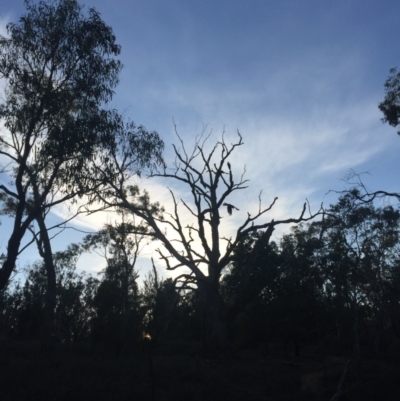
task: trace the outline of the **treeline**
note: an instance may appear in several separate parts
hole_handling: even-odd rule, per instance
[[[236,247],[233,260],[221,280],[221,293],[227,303],[236,293],[241,295],[226,315],[230,349],[262,345],[262,352],[313,353],[325,352],[350,355],[359,358],[364,354],[384,353],[397,347],[400,336],[400,211],[392,206],[379,207],[361,201],[357,189],[341,196],[336,204],[329,207],[319,221],[294,226],[290,234],[284,235],[279,243],[262,244],[255,259],[253,251],[263,232],[250,235]],[[100,232],[87,236],[81,244],[69,246],[67,250],[54,254],[57,282],[57,301],[55,311],[55,325],[56,341],[66,345],[82,343],[97,345],[116,355],[134,350],[147,336],[153,341],[200,341],[204,318],[196,289],[180,288],[173,279],[160,279],[155,269],[138,286],[135,264],[143,237],[132,233],[132,229],[126,221],[115,225],[108,225]],[[17,339],[40,339],[45,322],[46,270],[41,260],[30,267],[25,282],[14,282],[1,292],[1,335]],[[79,254],[95,249],[104,255],[107,265],[101,276],[95,277],[75,271]],[[249,262],[255,264],[251,270],[245,269]]]
[[[172,280],[159,278],[156,270],[146,276],[141,287],[137,284],[138,275],[135,266],[140,240],[137,235],[127,234],[131,227],[127,222],[112,226],[108,225],[100,232],[87,236],[81,244],[71,244],[67,250],[53,254],[56,274],[56,301],[54,317],[54,327],[53,346],[57,343],[67,346],[80,343],[97,345],[116,355],[127,354],[144,340],[174,336],[181,331],[187,336],[187,332],[180,326],[185,324],[185,313],[190,316],[187,294],[180,296]],[[48,344],[46,325],[46,295],[48,284],[45,264],[41,260],[25,268],[27,279],[12,281],[0,294],[0,332],[2,337],[23,340],[43,340]],[[106,261],[106,268],[96,276],[77,271],[77,263],[81,253],[101,248]]]
[[[283,236],[279,245],[272,243],[267,245],[257,260],[253,274],[247,279],[248,287],[241,303],[242,309],[235,318],[236,334],[241,341],[256,338],[260,341],[276,341],[280,339],[298,355],[302,346],[312,345],[316,352],[327,350],[360,358],[362,352],[377,353],[386,352],[390,346],[397,346],[396,339],[400,339],[400,250],[399,241],[400,217],[399,210],[392,206],[376,207],[371,203],[360,202],[360,194],[356,189],[340,197],[337,203],[326,210],[321,220],[306,225],[301,224],[293,228],[291,234]],[[229,274],[224,277],[224,286],[227,292],[234,292],[244,278],[241,273],[251,246],[257,241],[257,235],[242,243],[236,254],[236,259]]]

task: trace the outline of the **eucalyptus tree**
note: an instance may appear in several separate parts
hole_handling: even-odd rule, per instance
[[[389,295],[393,286],[398,264],[400,249],[398,243],[400,232],[400,212],[391,206],[386,206],[382,208],[375,208],[372,203],[359,202],[360,196],[358,190],[354,189],[339,198],[337,204],[331,206],[326,212],[324,221],[313,223],[314,229],[320,227],[320,238],[324,246],[316,257],[319,261],[325,280],[324,288],[327,296],[340,316],[342,327],[346,319],[351,322],[353,338],[353,345],[355,356],[359,359],[361,354],[360,341],[360,327],[362,321],[376,322],[378,338],[383,326],[389,328],[387,320],[391,306],[394,302]]]
[[[385,95],[384,99],[378,106],[383,115],[382,122],[388,124],[393,127],[398,128],[400,124],[400,72],[398,72],[397,68],[390,68],[389,75],[384,85]],[[400,193],[383,190],[371,191],[364,185],[360,175],[354,172],[351,172],[347,180],[352,186],[356,186],[360,191],[358,194],[359,200],[365,203],[374,201],[375,200],[390,197],[400,200]],[[398,129],[396,134],[400,135],[400,129]]]
[[[379,104],[379,108],[384,116],[382,121],[396,128],[400,123],[400,74],[395,67],[390,69],[390,74],[385,83],[385,99]],[[400,134],[400,130],[396,133]]]
[[[92,278],[84,273],[76,273],[76,266],[81,250],[77,245],[70,245],[66,250],[53,254],[56,277],[56,286],[57,292],[55,308],[55,319],[54,323],[59,340],[66,343],[79,341],[87,337],[89,332],[90,317],[90,306],[86,296],[87,287],[91,285]],[[17,337],[28,339],[37,338],[43,335],[43,328],[46,329],[42,322],[47,318],[45,314],[47,285],[46,268],[43,260],[38,260],[27,268],[27,276],[23,285],[12,285],[9,298],[14,300],[15,307],[13,311],[13,327],[10,334]]]
[[[137,128],[131,123],[126,124],[117,112],[106,108],[112,98],[122,65],[117,57],[121,51],[112,30],[101,18],[100,14],[94,9],[85,10],[74,0],[39,1],[25,0],[27,12],[15,23],[7,24],[8,37],[0,37],[0,76],[6,84],[4,101],[0,106],[0,119],[3,124],[0,140],[1,171],[3,178],[0,188],[0,197],[3,201],[3,212],[11,215],[15,221],[8,242],[6,257],[0,269],[0,289],[7,284],[21,249],[21,241],[28,230],[33,230],[39,249],[45,261],[48,284],[47,294],[49,319],[51,320],[55,299],[55,276],[50,239],[45,219],[51,209],[60,204],[85,199],[95,188],[104,187],[104,182],[97,179],[95,165],[100,163],[107,172],[108,178],[117,173],[109,167],[107,154],[118,147],[118,138],[122,136],[129,145],[151,147],[155,153],[162,148],[162,142],[154,132],[147,141],[147,130]],[[148,153],[141,158],[140,149],[130,147],[131,162],[148,163]],[[154,137],[159,141],[154,144]]]
[[[269,340],[284,340],[285,348],[289,342],[293,343],[295,352],[299,356],[301,342],[305,339],[307,333],[312,333],[320,341],[327,313],[324,302],[323,286],[324,280],[318,261],[318,252],[322,245],[318,237],[318,231],[311,225],[300,224],[292,227],[290,234],[284,234],[278,246],[274,241],[264,245],[258,250],[256,258],[251,258],[253,250],[256,245],[261,233],[254,233],[240,242],[234,252],[234,256],[227,273],[222,280],[222,288],[227,299],[234,294],[241,293],[239,304],[231,317],[234,330],[233,335],[239,343],[262,342]],[[247,267],[250,261],[253,265],[244,293],[241,289],[243,285],[243,272]]]
[[[91,250],[102,256],[106,262],[101,281],[94,298],[94,304],[96,315],[93,322],[93,336],[111,343],[112,342],[119,353],[121,346],[125,346],[137,339],[141,330],[142,315],[139,291],[137,280],[139,276],[136,270],[136,263],[143,245],[146,228],[143,224],[134,225],[126,219],[122,212],[122,219],[112,224],[106,224],[100,231],[85,236],[81,249]]]
[[[111,182],[114,198],[107,198],[99,194],[98,199],[104,203],[104,207],[118,207],[131,213],[146,222],[149,228],[148,235],[160,241],[163,247],[158,249],[159,256],[165,263],[168,270],[174,271],[181,268],[187,269],[174,279],[182,282],[182,288],[196,289],[202,304],[203,324],[203,343],[206,349],[226,347],[226,312],[236,300],[225,302],[220,292],[220,280],[224,270],[232,260],[234,249],[243,238],[251,233],[262,231],[261,237],[254,249],[253,256],[268,242],[275,227],[280,224],[294,223],[313,218],[316,214],[306,215],[306,203],[297,218],[278,220],[260,221],[276,204],[277,197],[268,206],[262,207],[260,199],[258,208],[252,216],[250,212],[232,237],[225,237],[221,232],[220,225],[222,217],[228,218],[225,211],[228,206],[227,214],[233,210],[227,202],[234,192],[247,189],[247,181],[242,173],[236,180],[230,161],[235,151],[244,144],[240,133],[236,142],[230,145],[223,138],[214,145],[208,153],[206,149],[206,139],[197,138],[193,152],[187,152],[181,139],[181,149],[175,146],[176,163],[171,170],[155,173],[151,176],[160,178],[165,182],[172,180],[182,185],[186,194],[190,196],[191,202],[186,198],[179,201],[171,189],[172,208],[171,212],[164,212],[158,203],[152,203],[147,192],[142,192],[122,177],[118,186]],[[243,274],[245,282],[254,265],[250,257],[249,263],[244,270]],[[180,205],[192,216],[192,222],[185,224]],[[124,166],[120,164],[119,168],[124,171]]]

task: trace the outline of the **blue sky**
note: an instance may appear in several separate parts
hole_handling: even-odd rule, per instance
[[[326,194],[330,189],[339,190],[345,187],[342,179],[350,169],[371,174],[364,179],[371,189],[399,190],[400,140],[393,128],[382,124],[378,104],[384,97],[383,85],[392,66],[400,66],[400,3],[396,1],[279,1],[254,0],[240,1],[215,0],[211,1],[156,0],[138,1],[85,1],[86,7],[95,7],[113,29],[122,48],[121,59],[124,66],[112,105],[137,123],[159,132],[166,144],[166,160],[172,162],[172,144],[177,142],[174,132],[173,120],[189,148],[205,123],[213,132],[211,142],[219,139],[224,129],[229,142],[235,140],[238,128],[242,134],[245,144],[234,156],[234,171],[239,175],[246,164],[246,177],[251,180],[249,189],[233,195],[229,200],[241,210],[224,223],[226,232],[231,232],[245,219],[247,211],[254,213],[260,189],[266,204],[278,195],[279,202],[268,218],[297,216],[306,197],[315,210],[321,202],[328,204],[336,198]],[[0,26],[17,19],[24,11],[23,0],[3,0],[0,4]],[[149,189],[153,198],[168,206],[169,202],[164,182],[143,180],[139,183]],[[82,259],[81,266],[96,270],[98,265],[90,255]],[[76,235],[63,235],[55,244],[57,251]],[[104,217],[79,222],[94,229]],[[3,222],[0,245],[5,246],[7,235],[7,223]],[[34,256],[33,250],[21,257],[21,263]],[[178,194],[184,196],[184,188],[174,187]],[[149,264],[143,258],[143,270]]]

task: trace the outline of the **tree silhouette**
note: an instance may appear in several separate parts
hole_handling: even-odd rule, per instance
[[[188,153],[181,139],[181,150],[174,146],[176,162],[172,172],[154,173],[152,177],[160,177],[165,180],[172,179],[185,186],[192,198],[192,205],[182,199],[181,203],[192,216],[195,223],[183,224],[177,199],[172,191],[170,191],[174,207],[172,213],[165,213],[158,203],[152,204],[146,191],[141,193],[138,188],[125,181],[118,186],[113,184],[114,199],[98,196],[106,207],[119,207],[137,216],[149,225],[149,236],[161,241],[165,249],[158,249],[159,256],[166,264],[167,270],[175,270],[183,267],[189,269],[190,273],[183,273],[174,280],[181,283],[181,288],[196,288],[202,305],[203,343],[206,349],[224,348],[226,344],[226,310],[235,303],[235,298],[225,303],[220,292],[220,280],[223,269],[231,262],[233,251],[242,238],[251,233],[262,230],[260,245],[253,250],[255,255],[262,243],[268,242],[276,225],[294,223],[313,218],[316,214],[305,217],[306,203],[299,217],[282,220],[258,223],[259,219],[272,209],[277,200],[276,197],[268,207],[262,207],[260,198],[259,208],[253,216],[249,213],[242,225],[238,228],[234,237],[228,238],[222,237],[220,233],[221,214],[220,209],[228,198],[235,192],[247,188],[243,173],[238,181],[234,181],[234,175],[228,160],[236,149],[244,144],[240,133],[236,142],[229,147],[224,138],[216,143],[207,155],[205,148],[205,140],[198,138],[193,151]],[[247,278],[254,264],[250,263],[245,267],[243,285],[247,283]],[[120,164],[119,167],[123,172],[124,166]],[[171,229],[170,234],[164,229]]]
[[[98,12],[91,8],[87,12],[74,0],[38,1],[26,0],[27,13],[16,23],[11,23],[7,26],[9,37],[0,37],[0,75],[6,82],[5,101],[0,106],[0,117],[4,122],[5,128],[0,136],[0,153],[5,161],[0,170],[7,177],[11,177],[12,181],[9,185],[0,184],[0,198],[3,202],[3,212],[13,216],[14,226],[8,242],[7,253],[0,269],[0,288],[4,288],[14,268],[17,257],[21,251],[21,241],[28,229],[32,231],[37,242],[39,251],[45,262],[48,286],[46,296],[48,331],[52,331],[54,316],[56,280],[49,233],[45,221],[47,215],[53,207],[65,202],[76,202],[105,184],[96,175],[96,164],[102,166],[102,174],[117,175],[109,168],[108,157],[118,146],[119,137],[125,137],[130,147],[131,165],[140,166],[151,162],[152,156],[162,150],[162,142],[156,133],[150,133],[148,141],[145,130],[137,131],[133,123],[124,123],[121,116],[115,111],[106,109],[118,80],[121,64],[116,58],[120,52],[120,46],[116,42],[112,29],[103,22]],[[133,146],[142,146],[143,154],[138,149]]]
[[[396,128],[400,123],[400,73],[398,73],[396,68],[390,68],[390,74],[385,83],[385,99],[379,104],[379,108],[384,115],[382,121]],[[396,133],[400,134],[400,130]]]
[[[138,285],[136,281],[139,275],[135,269],[136,262],[139,255],[146,230],[145,226],[135,226],[125,218],[125,214],[121,213],[122,217],[121,221],[105,225],[103,229],[96,233],[87,235],[84,239],[83,248],[87,250],[94,250],[105,258],[107,264],[103,272],[103,276],[94,299],[94,306],[96,310],[96,316],[92,322],[94,338],[102,342],[108,342],[112,344],[117,354],[135,343],[141,334],[143,318]],[[132,231],[138,231],[132,235]]]

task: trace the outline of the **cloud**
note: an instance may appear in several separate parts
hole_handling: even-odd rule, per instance
[[[383,82],[373,70],[378,68],[376,60],[383,65],[384,45],[391,42],[373,35],[384,28],[376,18],[365,19],[369,24],[355,24],[349,13],[359,14],[359,9],[353,5],[335,8],[326,13],[326,7],[296,8],[260,6],[232,11],[222,7],[217,15],[206,10],[200,19],[198,9],[162,7],[139,8],[133,25],[106,3],[100,3],[111,23],[118,21],[116,28],[127,42],[122,54],[126,67],[113,106],[132,114],[136,121],[160,132],[167,145],[165,156],[170,167],[175,159],[171,143],[178,143],[172,121],[174,117],[180,135],[188,149],[192,149],[195,136],[202,132],[203,124],[208,124],[208,130],[214,130],[206,149],[221,139],[223,130],[228,144],[237,140],[237,128],[243,134],[244,145],[234,152],[231,161],[236,180],[246,168],[245,178],[249,178],[248,188],[231,194],[228,201],[241,209],[229,217],[222,208],[221,235],[231,237],[247,217],[247,213],[255,214],[258,209],[258,199],[261,189],[263,205],[269,205],[276,195],[280,198],[273,209],[260,220],[267,223],[271,219],[298,217],[306,197],[315,212],[329,189],[333,189],[348,169],[368,165],[387,153],[393,143],[384,134],[377,105],[381,96]],[[176,193],[176,198],[190,201],[190,191],[179,183],[164,179],[137,179],[139,186],[148,190],[153,201],[159,201],[170,213],[174,207],[167,185]],[[102,213],[86,216],[80,215],[71,223],[82,230],[97,230],[117,217]],[[184,225],[193,223],[193,217],[181,203],[178,210]],[[143,255],[143,265],[147,266],[158,245],[152,243]],[[72,214],[64,205],[53,211],[61,220]],[[5,31],[6,18],[0,21],[0,33]],[[148,21],[157,21],[153,30],[147,30]],[[281,226],[276,231],[277,237],[287,229]],[[224,25],[219,23],[221,15],[227,18]],[[245,17],[246,24],[236,24]],[[371,49],[383,50],[374,54]],[[132,42],[132,36],[140,39]]]
[[[8,37],[7,29],[7,25],[11,20],[10,15],[6,14],[2,16],[0,16],[0,35],[4,37]]]

